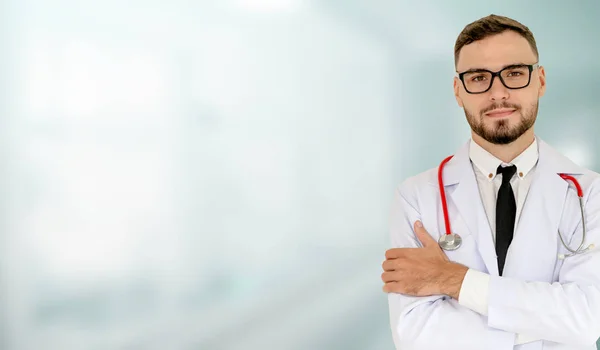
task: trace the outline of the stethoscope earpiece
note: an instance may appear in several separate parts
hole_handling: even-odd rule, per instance
[[[584,253],[589,251],[595,248],[595,246],[594,244],[590,244],[589,246],[582,250],[577,250],[570,254],[559,254],[558,257],[559,260],[563,260],[568,257],[574,256],[575,255]]]

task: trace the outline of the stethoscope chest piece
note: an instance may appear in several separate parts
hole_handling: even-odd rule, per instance
[[[444,234],[439,238],[438,242],[440,246],[443,250],[455,250],[460,247],[462,242],[462,238],[458,234],[454,233],[452,234]]]

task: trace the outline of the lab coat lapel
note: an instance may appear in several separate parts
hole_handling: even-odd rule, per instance
[[[527,253],[534,249],[541,251],[555,251],[556,236],[558,231],[569,184],[558,175],[562,173],[576,175],[581,174],[581,169],[567,158],[554,150],[549,145],[538,139],[539,146],[539,159],[524,206],[520,219],[516,226],[513,241],[508,251],[504,275],[529,279],[538,278],[542,276],[528,275],[539,273],[535,268],[523,269],[523,265],[533,267],[533,265],[552,266],[557,254],[551,254],[545,257],[540,255],[537,259],[545,259],[549,261],[526,262],[522,259],[530,259]]]
[[[491,275],[498,275],[497,259],[492,234],[490,227],[481,198],[477,182],[468,153],[469,147],[468,141],[465,146],[459,150],[444,170],[445,189],[449,190],[453,187],[455,187],[449,196],[472,235],[475,239],[477,243],[477,247],[484,263],[488,271]],[[468,234],[464,232],[454,232],[460,235]]]

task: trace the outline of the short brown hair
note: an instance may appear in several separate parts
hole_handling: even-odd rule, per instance
[[[466,45],[486,38],[495,35],[500,34],[508,30],[518,33],[528,41],[537,59],[539,59],[539,55],[535,39],[528,27],[522,24],[517,21],[507,17],[491,14],[467,25],[459,35],[456,41],[454,49],[455,67],[457,66],[459,55],[462,48]]]

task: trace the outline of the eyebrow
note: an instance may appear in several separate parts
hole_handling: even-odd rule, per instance
[[[526,63],[513,63],[508,65],[503,66],[500,70],[513,67],[516,67],[530,65]],[[472,68],[465,71],[459,73],[481,72],[479,71],[491,71],[490,69],[484,68]]]

